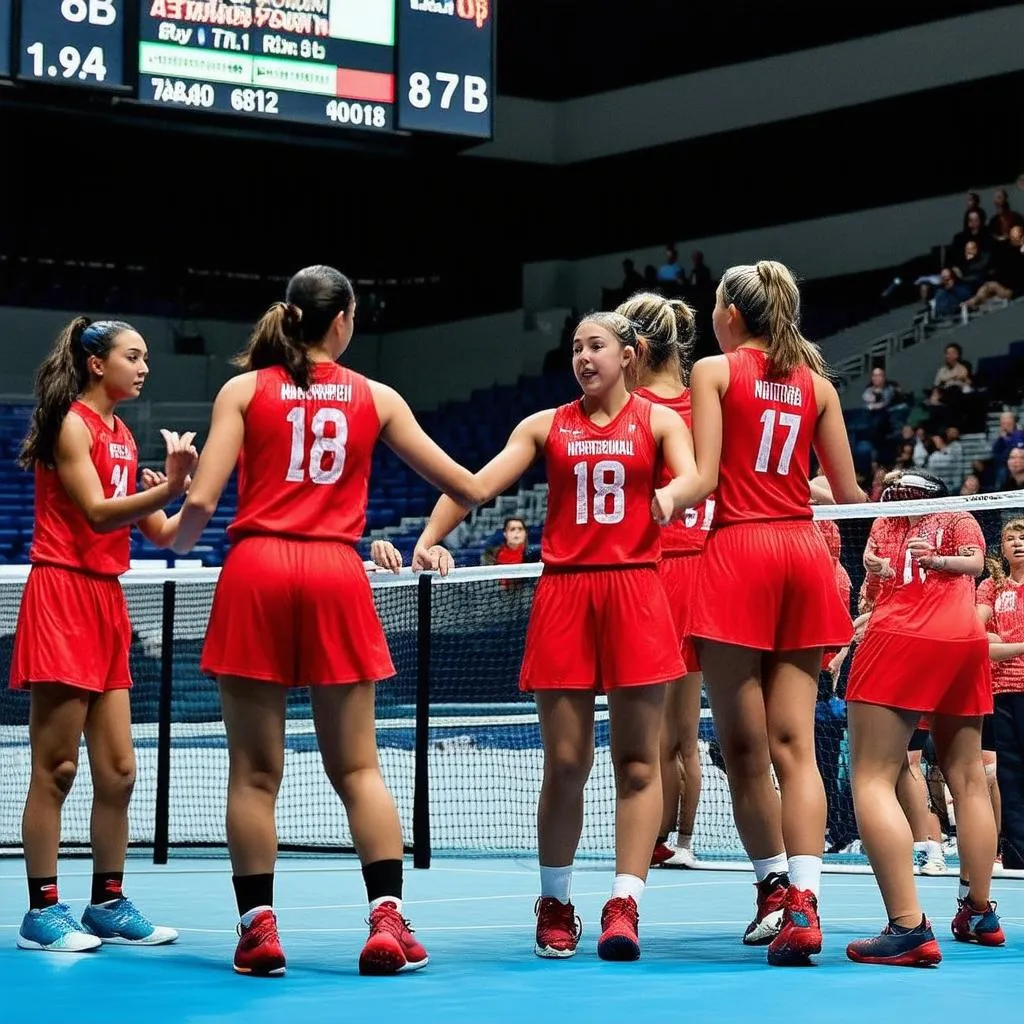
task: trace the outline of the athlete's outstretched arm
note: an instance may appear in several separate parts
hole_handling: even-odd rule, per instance
[[[504,449],[477,473],[475,479],[483,494],[482,503],[504,492],[522,476],[542,451],[553,420],[554,410],[546,410],[526,418],[513,430]],[[466,517],[468,510],[461,508],[446,496],[442,496],[437,503],[417,543],[412,565],[415,570],[440,570],[443,576],[452,562],[438,546],[451,531]]]
[[[695,471],[687,476],[676,476],[661,492],[663,505],[669,503],[677,511],[696,505],[707,497],[717,487],[722,443],[722,421],[721,400],[729,382],[728,364],[723,356],[701,359],[694,365],[691,375],[691,392],[693,412],[693,440],[695,455]]]
[[[853,504],[867,501],[867,497],[857,482],[847,431],[838,396],[832,382],[820,377],[815,377],[815,394],[819,411],[813,443],[814,448],[836,501],[841,504]]]
[[[209,434],[185,502],[179,514],[179,522],[171,547],[177,554],[186,554],[194,547],[215,511],[221,495],[236,465],[244,440],[244,413],[255,390],[256,376],[254,372],[240,375],[230,380],[221,388],[213,407]]]
[[[405,400],[394,389],[371,380],[370,385],[381,426],[381,438],[401,459],[423,478],[465,508],[467,512],[486,499],[474,474],[447,455],[423,430]]]
[[[185,491],[187,478],[195,463],[196,453],[192,443],[195,434],[186,433],[179,437],[176,433],[162,431],[168,451],[165,465],[167,480],[154,488],[124,497],[105,498],[104,488],[91,457],[92,438],[87,425],[72,412],[64,419],[54,451],[57,472],[61,482],[71,499],[83,512],[93,530],[99,533],[109,532],[138,521],[158,511]]]

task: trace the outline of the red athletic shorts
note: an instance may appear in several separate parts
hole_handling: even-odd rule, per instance
[[[685,673],[668,600],[655,567],[564,571],[545,570],[536,587],[528,626],[519,687],[525,691],[551,689],[607,691],[619,687],[666,683],[679,678]]]
[[[37,565],[30,570],[22,597],[15,635],[10,672],[10,688],[23,689],[36,682],[55,682],[96,693],[129,688],[133,685],[128,661],[132,632],[122,587],[117,577],[105,577],[53,566]]]
[[[290,686],[340,684],[386,679],[396,674],[377,612],[363,562],[352,546],[335,541],[303,541],[267,536],[249,536],[238,542],[230,551],[217,583],[201,662],[202,672],[216,676],[237,676]]]
[[[697,595],[698,570],[700,550],[683,554],[664,554],[659,565],[659,573],[669,602],[679,641],[681,654],[687,673],[695,673],[701,670],[699,659],[692,640],[691,627],[694,604],[701,599]]]
[[[869,627],[864,639],[856,649],[847,686],[846,699],[911,711],[966,717],[984,716],[993,712],[993,701],[987,639],[983,637],[956,641],[945,641],[880,630],[872,631]]]
[[[853,634],[850,612],[839,596],[833,565],[826,543],[811,520],[745,522],[711,530],[699,563],[696,601],[690,629],[691,636],[766,651],[800,650],[818,647],[838,649],[848,644]]]

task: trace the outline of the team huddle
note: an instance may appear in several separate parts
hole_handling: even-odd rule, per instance
[[[139,393],[148,372],[146,342],[128,323],[77,318],[65,329],[38,375],[38,403],[20,461],[36,474],[36,527],[12,658],[11,687],[30,690],[32,772],[22,825],[30,903],[16,941],[25,949],[84,952],[107,942],[156,945],[175,941],[176,931],[152,923],[123,892],[128,810],[135,773],[129,700],[131,627],[118,577],[127,569],[132,524],[154,543],[184,555],[197,543],[237,467],[239,503],[212,607],[200,668],[218,682],[229,753],[227,836],[240,927],[233,968],[244,975],[282,975],[287,964],[274,913],[275,804],[283,770],[287,689],[308,685],[323,767],[347,812],[367,892],[370,933],[358,960],[363,974],[392,974],[424,967],[429,957],[403,914],[403,841],[396,807],[381,775],[375,735],[374,686],[395,672],[356,543],[364,532],[372,451],[380,439],[442,493],[416,545],[412,568],[448,573],[454,562],[442,542],[471,510],[511,488],[536,460],[544,458],[549,488],[540,577],[532,604],[519,685],[536,699],[545,755],[536,827],[540,875],[534,952],[549,959],[574,956],[583,931],[570,894],[594,744],[595,694],[607,694],[616,795],[615,875],[601,918],[596,952],[605,960],[638,960],[640,908],[650,865],[694,866],[691,838],[700,776],[697,739],[703,681],[726,768],[737,828],[756,875],[756,911],[742,942],[766,946],[770,965],[802,965],[821,950],[820,892],[827,806],[813,743],[819,670],[859,640],[848,689],[854,803],[862,842],[877,876],[889,920],[881,935],[849,944],[847,955],[858,963],[937,964],[942,953],[917,900],[912,861],[913,834],[896,796],[912,733],[926,715],[959,823],[962,889],[952,931],[957,939],[998,946],[1004,939],[989,892],[997,839],[981,753],[981,718],[993,710],[988,636],[974,609],[973,578],[983,572],[984,540],[971,515],[944,513],[884,520],[865,551],[865,568],[875,584],[871,610],[854,623],[827,540],[812,518],[811,503],[865,501],[856,479],[841,407],[819,351],[799,333],[799,290],[784,265],[766,261],[728,269],[719,284],[712,323],[723,354],[691,364],[693,313],[683,302],[645,293],[582,320],[574,334],[572,368],[583,395],[572,403],[528,416],[514,429],[503,451],[473,474],[430,441],[399,394],[338,364],[354,330],[355,299],[350,282],[332,267],[306,267],[259,322],[215,404],[201,456],[191,435],[165,431],[166,471],[139,470],[136,444],[114,408]],[[73,783],[83,734],[94,783],[92,898],[79,921],[59,898],[56,874],[62,804]],[[904,474],[885,493],[895,499],[935,496],[941,486],[925,474]],[[374,560],[394,569],[396,552],[375,544]],[[937,669],[920,679],[922,644]],[[168,517],[162,509],[184,494],[182,510]],[[824,474],[812,482],[812,448]]]

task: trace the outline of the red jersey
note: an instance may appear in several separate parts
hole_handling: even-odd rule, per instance
[[[809,480],[811,447],[818,416],[812,371],[804,365],[781,377],[769,376],[767,352],[742,347],[727,355],[730,382],[722,399],[722,441],[714,527],[747,521],[811,518]]]
[[[661,537],[663,555],[670,555],[697,552],[703,549],[713,518],[715,506],[714,496],[710,495],[699,507],[686,509],[682,517],[663,527]],[[653,403],[662,405],[676,412],[682,417],[688,428],[692,428],[692,410],[691,391],[687,388],[677,398],[665,398],[657,395],[645,388],[636,388],[635,394]],[[673,478],[671,471],[663,463],[658,479],[657,487],[666,486]]]
[[[310,388],[303,392],[283,367],[271,367],[257,371],[256,388],[245,415],[245,434],[238,465],[238,510],[228,532],[233,540],[246,535],[259,534],[354,543],[362,536],[365,524],[371,457],[381,426],[367,379],[335,363],[318,363],[313,365]]]
[[[619,414],[608,424],[600,427],[584,414],[579,400],[557,408],[545,445],[548,486],[548,511],[542,539],[542,562],[547,566],[619,567],[655,564],[661,556],[660,528],[652,517],[650,508],[660,463],[658,447],[650,426],[651,402],[632,394]]]
[[[61,483],[58,472],[37,462],[35,469],[35,517],[30,559],[32,563],[60,566],[106,576],[118,576],[129,568],[131,527],[126,525],[109,532],[99,533],[92,528],[83,512],[74,502]],[[131,432],[117,416],[109,427],[98,414],[82,402],[75,401],[69,409],[83,420],[91,434],[90,456],[99,477],[105,498],[124,497],[135,493],[138,470],[137,445]]]
[[[985,543],[980,526],[971,514],[955,512],[929,514],[912,527],[905,517],[878,519],[871,529],[878,556],[887,560],[895,576],[883,582],[875,602],[868,628],[894,633],[902,633],[924,639],[961,641],[983,637],[985,633],[975,611],[975,586],[972,578],[923,568],[912,559],[908,546],[915,538],[927,538],[939,556],[956,557],[962,547],[972,546],[984,551]]]
[[[822,519],[814,519],[815,525],[826,542],[834,568],[836,585],[841,599],[847,609],[849,609],[852,587],[852,583],[846,570],[841,561],[841,537],[839,529],[835,521]],[[826,669],[838,651],[834,649],[824,649],[823,654],[822,669]]]
[[[1008,578],[997,591],[994,580],[990,577],[982,581],[976,592],[976,603],[980,606],[987,606],[993,611],[986,627],[988,632],[997,634],[1004,643],[1024,643],[1024,595],[1021,583]],[[1024,654],[1002,662],[991,662],[991,673],[994,693],[1024,692]]]

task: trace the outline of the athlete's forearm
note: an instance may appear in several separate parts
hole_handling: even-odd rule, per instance
[[[124,526],[132,524],[162,509],[181,494],[179,490],[176,495],[166,482],[129,496],[118,498],[106,498],[83,510],[92,528],[98,533],[111,532]]]
[[[470,510],[466,508],[462,508],[446,495],[441,495],[420,537],[419,544],[426,547],[430,547],[442,543],[447,536],[466,518]]]
[[[187,499],[181,511],[172,518],[177,520],[174,536],[169,545],[176,554],[186,554],[190,552],[197,542],[212,517],[214,509],[199,504],[193,503]]]
[[[713,491],[717,480],[709,480],[698,471],[697,473],[674,477],[664,488],[665,493],[669,496],[674,508],[678,512],[696,506],[707,498]]]
[[[996,663],[1008,661],[1024,655],[1024,643],[989,643],[989,656],[991,661]]]
[[[984,559],[978,555],[962,556],[951,556],[935,555],[921,560],[920,563],[925,569],[943,572],[953,575],[965,575],[975,577],[979,576],[984,569]]]

